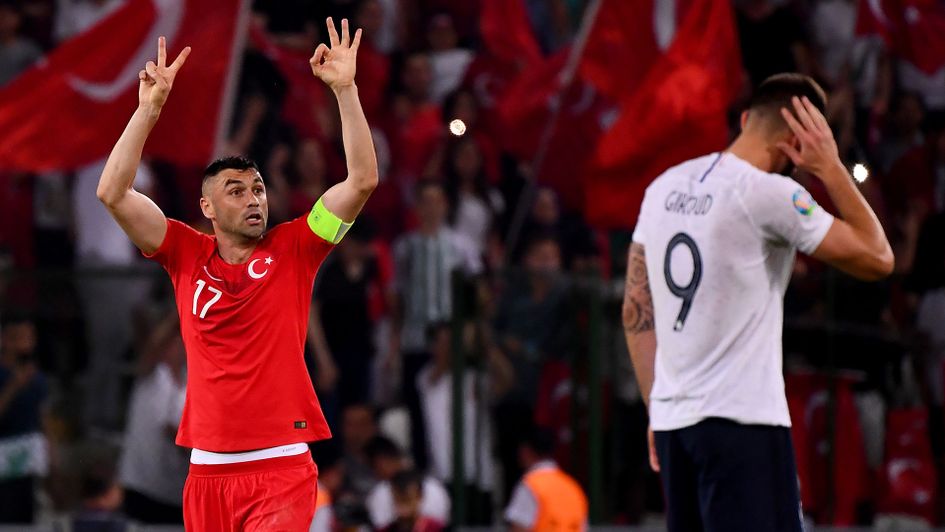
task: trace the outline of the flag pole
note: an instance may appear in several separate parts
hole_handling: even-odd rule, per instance
[[[560,114],[564,95],[573,82],[591,31],[603,0],[592,0],[585,11],[579,29],[564,67],[559,75],[557,92],[552,96],[549,102],[551,113],[542,131],[538,147],[532,161],[530,175],[526,176],[526,182],[515,208],[506,238],[505,263],[509,262],[520,238],[525,221],[534,201],[538,186],[538,177],[542,169]]]

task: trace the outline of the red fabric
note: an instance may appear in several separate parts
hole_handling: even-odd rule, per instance
[[[317,494],[317,469],[309,452],[300,455],[233,464],[211,465],[191,464],[183,495],[183,511],[186,530],[224,532],[257,532],[283,530],[299,531],[308,530],[314,516]]]
[[[219,452],[234,452],[323,439],[331,436],[312,386],[303,355],[314,279],[318,268],[333,246],[311,232],[304,216],[272,228],[257,245],[246,264],[228,265],[218,255],[215,238],[198,232],[177,221],[169,220],[166,238],[152,257],[167,270],[174,286],[183,339],[188,357],[188,389],[177,441],[181,446]]]
[[[228,76],[241,2],[236,0],[215,1],[179,0],[179,4],[165,7],[167,13],[159,16],[152,2],[128,2],[96,26],[59,46],[38,66],[25,73],[0,92],[0,128],[4,137],[0,147],[0,162],[3,166],[33,171],[78,167],[106,156],[120,135],[137,103],[138,73],[148,60],[156,60],[157,35],[168,35],[168,63],[186,45],[192,46],[192,54],[175,81],[173,91],[145,147],[145,155],[184,165],[205,165],[212,155],[225,99],[223,95]],[[116,87],[113,92],[103,91],[94,99],[82,81]]]
[[[878,35],[884,39],[896,55],[909,62],[928,75],[934,74],[945,66],[945,5],[939,0],[860,0],[856,30],[857,35]]]
[[[254,45],[270,60],[285,79],[287,86],[287,90],[281,111],[281,118],[294,127],[300,138],[310,138],[325,139],[321,115],[328,103],[325,84],[313,75],[308,61],[311,55],[308,51],[277,45],[261,27],[255,25],[250,28],[249,36]]]
[[[619,100],[640,81],[662,53],[657,44],[653,26],[654,4],[657,0],[604,0],[596,17],[593,30],[589,36],[580,67],[581,76],[590,82],[602,93],[615,100]],[[619,58],[619,68],[615,68],[615,58]]]
[[[818,522],[825,523],[832,516],[828,523],[839,527],[855,525],[857,507],[872,497],[870,471],[866,460],[864,442],[852,389],[855,379],[841,376],[832,377],[818,374],[794,374],[786,376],[786,390],[792,421],[792,431],[803,509]],[[834,415],[828,413],[831,381],[833,385]],[[833,447],[833,459],[829,462],[827,450]],[[827,425],[832,416],[834,425],[833,430]],[[832,497],[833,507],[827,508]],[[828,481],[833,476],[833,487]]]
[[[668,50],[650,70],[639,87],[626,89],[618,121],[599,141],[585,185],[585,209],[590,223],[609,228],[629,228],[635,223],[644,190],[655,177],[668,168],[683,161],[724,147],[728,139],[727,108],[742,84],[742,73],[737,39],[730,3],[711,0],[693,0],[681,19],[681,23]],[[635,27],[629,23],[625,32],[632,33]]]
[[[542,60],[542,54],[534,34],[525,6],[524,0],[482,0],[480,9],[479,28],[483,44],[490,54],[502,61],[512,65],[518,69],[523,69]]]
[[[534,168],[540,181],[556,189],[565,209],[577,209],[583,206],[582,183],[588,161],[601,134],[611,108],[588,84],[577,78],[563,93],[560,76],[571,51],[566,49],[525,71],[507,86],[501,95],[497,112],[501,122],[499,141],[503,148],[518,157],[530,161],[536,156],[542,138],[552,116],[553,101],[559,97],[561,107],[541,168]]]
[[[393,152],[398,179],[406,178],[417,179],[422,173],[435,151],[443,132],[443,128],[439,107],[432,104],[424,104],[411,110],[405,120],[395,126],[392,142],[395,148]]]
[[[381,114],[385,112],[384,108],[386,93],[390,78],[390,60],[388,56],[377,50],[371,41],[363,40],[358,50],[357,61],[357,74],[359,96],[366,116],[371,123],[379,118]]]
[[[909,515],[926,519],[930,524],[935,522],[938,491],[936,468],[930,445],[927,422],[928,412],[923,408],[891,410],[887,416],[885,459],[882,478],[883,482],[883,494],[878,505],[878,512]]]

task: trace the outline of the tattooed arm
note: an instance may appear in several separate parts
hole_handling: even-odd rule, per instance
[[[654,365],[656,346],[656,337],[654,329],[654,313],[646,266],[644,247],[636,243],[632,243],[629,250],[628,264],[622,315],[627,344],[636,376],[644,402],[649,407],[650,393],[654,378]]]

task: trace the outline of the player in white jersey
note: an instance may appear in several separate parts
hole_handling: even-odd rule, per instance
[[[861,279],[879,279],[893,271],[893,254],[880,224],[841,163],[835,141],[822,112],[827,101],[823,91],[811,78],[797,74],[778,74],[761,84],[741,118],[742,132],[727,150],[688,161],[664,172],[647,188],[630,248],[623,318],[629,350],[650,415],[650,462],[660,473],[667,499],[669,531],[793,531],[802,529],[797,479],[789,430],[790,422],[782,372],[783,295],[790,278],[797,249]],[[785,175],[793,164],[821,179],[838,211],[838,219],[823,210],[800,184]]]

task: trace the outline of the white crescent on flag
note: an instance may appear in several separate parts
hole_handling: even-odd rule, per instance
[[[180,28],[185,12],[185,2],[181,0],[151,0],[156,12],[155,22],[135,53],[113,80],[106,82],[93,82],[72,75],[68,76],[68,83],[74,90],[88,98],[100,102],[112,100],[138,81],[138,73],[148,61],[156,60],[156,54],[155,50],[158,37],[165,35],[169,49]]]

